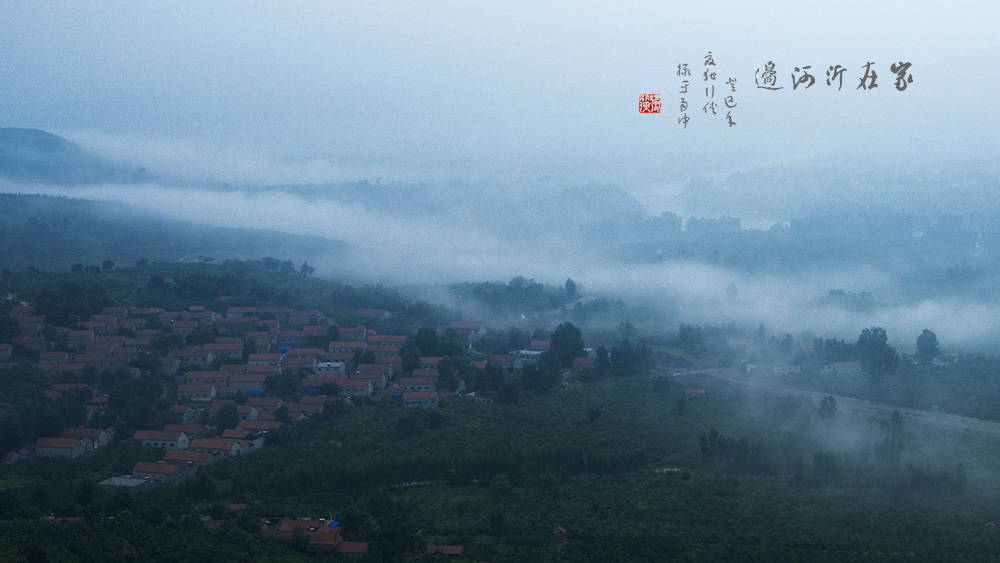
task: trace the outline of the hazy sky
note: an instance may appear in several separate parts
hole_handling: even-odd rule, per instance
[[[990,63],[1000,54],[996,38],[1000,9],[992,2],[848,2],[642,2],[638,3],[514,2],[0,2],[0,125],[48,129],[119,159],[188,178],[260,183],[374,179],[403,180],[564,177],[573,182],[611,180],[639,193],[666,190],[694,175],[814,158],[834,158],[847,165],[924,163],[937,158],[994,155],[999,96]],[[716,63],[715,98],[721,115],[704,115],[703,58],[710,50]],[[684,61],[692,67],[687,131],[678,126],[680,97],[677,65]],[[773,60],[782,91],[767,91],[754,87],[755,71]],[[911,62],[912,83],[900,93],[888,66],[899,61]],[[808,65],[817,82],[810,88],[792,89],[792,69]],[[662,114],[639,114],[640,94],[661,94]],[[841,91],[826,85],[826,69],[833,64],[846,67]],[[868,61],[878,74],[876,90],[856,89]],[[734,95],[734,127],[726,126],[723,98]],[[736,92],[725,92],[727,78],[736,77]]]

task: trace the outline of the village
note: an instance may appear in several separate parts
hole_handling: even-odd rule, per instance
[[[34,304],[20,302],[8,314],[19,323],[20,333],[11,344],[0,344],[0,368],[18,365],[14,351],[20,348],[38,354],[34,367],[55,382],[44,393],[53,401],[68,393],[83,393],[87,425],[62,429],[60,435],[40,437],[33,447],[5,453],[3,463],[27,462],[33,456],[72,459],[124,442],[164,450],[161,461],[137,461],[130,474],[109,477],[96,484],[98,491],[139,493],[164,484],[178,484],[223,457],[249,455],[266,446],[268,434],[322,412],[333,402],[348,405],[357,401],[400,401],[405,407],[435,409],[442,400],[492,401],[488,394],[464,393],[464,381],[453,390],[440,390],[438,365],[443,357],[420,357],[417,365],[404,372],[402,351],[407,335],[382,334],[364,325],[338,327],[318,310],[294,310],[287,307],[226,307],[223,313],[196,304],[183,311],[121,306],[106,307],[83,323],[46,330],[49,319],[36,313]],[[152,375],[163,381],[163,396],[175,387],[176,403],[169,406],[175,421],[156,429],[140,429],[123,436],[113,427],[94,427],[109,404],[109,393],[97,383],[97,376],[133,378]],[[365,556],[367,543],[345,541],[336,522],[286,518],[261,520],[262,535],[290,539],[295,531],[304,532],[312,545],[333,548],[348,556]],[[538,359],[551,347],[548,340],[532,340],[529,348],[505,354],[479,354],[469,363],[475,370],[485,370],[490,362],[509,374]],[[433,330],[452,334],[468,349],[489,330],[483,322],[457,321]],[[267,393],[269,378],[285,375],[298,382],[293,401]],[[563,373],[564,380],[595,363],[594,349],[585,349],[586,356],[574,359],[574,368]],[[179,344],[160,358],[151,354],[153,342],[166,337]],[[358,318],[389,319],[392,313],[379,309],[357,309]],[[426,552],[460,556],[463,547],[428,545]],[[312,347],[332,334],[337,337],[322,348]],[[210,342],[194,344],[206,334],[211,334]],[[220,521],[205,521],[206,526],[220,525]],[[233,505],[228,508],[238,511],[246,507]],[[222,423],[229,416],[236,425]]]

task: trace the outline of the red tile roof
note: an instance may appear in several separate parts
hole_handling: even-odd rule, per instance
[[[434,399],[438,398],[437,391],[410,391],[403,393],[403,400],[421,400]]]
[[[399,344],[405,342],[407,335],[370,335],[365,339],[370,343],[377,343],[390,344],[394,343]]]
[[[202,452],[186,450],[168,450],[164,455],[163,460],[168,463],[188,463],[203,464],[207,462],[211,454],[207,452]]]
[[[354,542],[342,541],[337,547],[340,553],[347,555],[363,555],[368,553],[368,542]]]
[[[35,446],[36,447],[68,449],[73,448],[78,440],[75,438],[58,438],[45,437],[37,439]]]
[[[432,554],[435,553],[439,553],[450,556],[460,556],[463,554],[464,550],[463,546],[447,545],[426,545],[426,553]]]
[[[145,441],[168,441],[173,442],[179,440],[182,433],[178,431],[163,431],[141,430],[137,430],[133,438],[134,440]]]
[[[133,474],[140,473],[147,473],[167,475],[175,475],[179,469],[178,465],[163,463],[137,462],[133,468]]]
[[[192,440],[189,447],[193,450],[201,449],[205,449],[225,451],[231,451],[236,445],[236,443],[232,441],[223,439],[217,439],[197,438]]]

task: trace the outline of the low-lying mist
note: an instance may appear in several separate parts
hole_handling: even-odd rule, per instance
[[[135,212],[172,220],[243,229],[255,229],[341,240],[359,249],[349,257],[318,254],[308,260],[319,275],[352,283],[443,284],[466,281],[505,281],[519,275],[558,287],[570,277],[582,286],[581,300],[598,294],[623,299],[652,311],[643,330],[661,334],[675,333],[678,324],[735,324],[753,329],[762,323],[775,334],[807,332],[854,341],[863,327],[885,326],[891,343],[909,348],[924,328],[934,330],[946,350],[988,350],[1000,335],[1000,327],[994,320],[1000,311],[997,299],[970,298],[953,294],[903,301],[900,273],[875,264],[849,263],[819,270],[815,266],[749,273],[697,260],[669,259],[652,263],[629,263],[607,253],[615,244],[612,235],[603,247],[592,243],[601,233],[588,232],[588,239],[580,239],[580,230],[566,229],[564,219],[556,222],[561,228],[544,228],[544,221],[535,221],[528,232],[501,232],[463,217],[451,218],[447,209],[393,208],[374,209],[361,203],[347,203],[311,193],[306,197],[291,189],[243,191],[157,185],[26,186],[6,185],[4,191],[28,192],[125,204]],[[822,299],[832,289],[873,295],[875,306],[851,309]],[[502,221],[505,208],[485,209]],[[245,257],[261,257],[249,247]],[[624,319],[606,319],[614,325]]]

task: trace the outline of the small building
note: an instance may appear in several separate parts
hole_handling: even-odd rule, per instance
[[[262,373],[246,373],[244,374],[235,374],[230,376],[229,380],[229,384],[245,394],[258,393],[263,392],[263,385],[267,375]]]
[[[411,407],[438,408],[439,400],[437,392],[433,391],[412,391],[403,393],[403,402],[404,406]]]
[[[350,397],[370,397],[374,391],[374,382],[370,379],[339,379],[337,383],[340,395]]]
[[[66,438],[85,439],[90,440],[93,449],[97,449],[105,446],[114,440],[115,433],[113,428],[104,429],[81,427],[74,427],[72,428],[64,428],[61,432],[61,437]]]
[[[354,558],[362,558],[367,556],[369,544],[366,542],[357,542],[341,541],[337,546],[338,551],[344,556]]]
[[[153,482],[146,478],[129,475],[129,476],[112,477],[98,483],[97,486],[98,490],[107,492],[116,491],[137,492],[147,490],[153,486]]]
[[[281,353],[251,353],[248,357],[248,365],[280,365],[283,357]]]
[[[208,366],[215,359],[215,355],[210,351],[203,350],[201,346],[187,346],[180,350],[173,350],[168,353],[168,357],[174,357],[178,359],[181,364],[191,364],[201,366]]]
[[[468,321],[456,321],[451,324],[451,328],[455,329],[460,336],[467,335],[467,342],[471,345],[475,343],[487,333],[487,328],[485,323],[476,321],[472,322]]]
[[[862,369],[861,363],[858,361],[851,361],[847,362],[835,362],[832,364],[834,373],[847,374],[854,374],[861,373]]]
[[[220,357],[231,360],[241,360],[243,352],[243,342],[237,337],[234,342],[222,342],[208,343],[203,345],[204,350],[211,353],[216,357]]]
[[[170,407],[172,411],[177,417],[180,424],[192,424],[198,419],[202,410],[184,405],[174,405]]]
[[[512,373],[523,366],[523,361],[516,356],[507,354],[490,354],[488,358],[490,362],[501,365],[506,369],[508,373]]]
[[[452,557],[461,557],[464,552],[464,546],[448,545],[427,545],[425,551],[426,554],[434,554],[438,553]]]
[[[180,384],[177,389],[177,396],[198,400],[210,400],[215,398],[218,394],[218,388],[210,384]]]
[[[328,346],[328,352],[333,353],[364,353],[367,349],[367,343],[364,341],[336,341],[334,342],[330,342]]]
[[[346,374],[346,364],[343,362],[334,362],[324,361],[315,363],[314,372],[318,375],[342,375]]]
[[[387,356],[400,356],[401,352],[401,344],[397,343],[369,343],[368,349],[375,353],[376,357]]]
[[[35,454],[41,457],[61,457],[70,459],[78,457],[85,454],[90,449],[83,440],[75,438],[40,438],[36,441],[35,448]]]
[[[408,378],[402,378],[399,380],[399,384],[403,392],[412,391],[434,391],[434,380],[429,377],[410,377]]]
[[[267,432],[276,430],[281,427],[281,423],[276,421],[271,421],[259,420],[255,421],[245,420],[241,420],[236,427],[239,429],[244,429],[253,432]]]
[[[220,370],[218,371],[190,371],[185,374],[185,384],[192,385],[213,385],[217,387],[227,386],[229,383],[229,373]]]
[[[287,321],[289,325],[301,327],[307,325],[315,325],[320,322],[321,316],[318,310],[314,309],[309,309],[307,310],[296,310],[288,311],[287,316]]]
[[[139,442],[144,446],[163,448],[169,450],[183,450],[188,448],[190,443],[190,439],[185,433],[177,431],[163,431],[137,430],[132,440]]]
[[[383,320],[387,320],[391,318],[391,314],[387,310],[381,309],[371,309],[359,308],[356,312],[357,316],[363,317],[372,318]]]
[[[234,307],[228,307],[226,311],[226,318],[241,317],[254,317],[257,313],[257,307]]]
[[[215,461],[215,457],[208,452],[187,450],[171,450],[165,453],[163,460],[165,463],[179,465],[193,465],[200,466],[207,465]]]
[[[133,477],[143,478],[155,483],[177,483],[183,480],[187,476],[187,472],[178,465],[174,464],[159,462],[160,463],[142,462],[137,462],[133,468]]]
[[[242,448],[239,443],[230,440],[198,438],[191,441],[189,450],[197,452],[204,452],[219,456],[236,456],[242,453]]]

